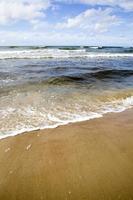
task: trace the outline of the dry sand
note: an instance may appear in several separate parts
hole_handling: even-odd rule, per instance
[[[133,199],[133,109],[121,113],[113,114],[109,114],[101,118],[80,123],[78,123],[57,127],[59,128],[28,133],[0,140],[0,200],[71,200],[115,200],[120,199],[125,200],[129,200]]]

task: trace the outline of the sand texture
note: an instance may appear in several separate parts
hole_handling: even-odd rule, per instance
[[[17,136],[0,140],[0,200],[105,200],[115,200],[119,199],[126,200],[133,200],[133,110],[131,109],[122,113],[112,114],[108,114],[101,118],[84,122],[66,125],[53,129],[45,130],[22,134]]]

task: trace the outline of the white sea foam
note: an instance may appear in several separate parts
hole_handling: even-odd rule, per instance
[[[48,114],[47,117],[52,123],[51,124],[47,123],[41,125],[36,127],[30,126],[32,125],[26,126],[23,123],[16,127],[16,129],[14,130],[5,131],[5,133],[0,135],[0,139],[7,138],[5,137],[13,136],[26,132],[37,130],[52,128],[55,128],[61,125],[65,125],[69,123],[79,122],[102,117],[104,114],[114,112],[121,112],[125,110],[133,107],[133,96],[123,99],[105,103],[102,107],[98,109],[94,112],[80,112],[80,114],[76,113],[74,114],[67,112],[66,111],[66,115],[65,119],[59,118],[60,115],[61,117],[64,113],[62,111],[58,117],[53,114]],[[27,111],[31,118],[31,116],[32,112],[28,109]],[[11,109],[7,109],[10,110],[11,113]]]
[[[43,49],[39,50],[24,50],[4,51],[0,51],[0,59],[32,59],[49,58],[70,58],[70,57],[74,58],[79,57],[94,58],[98,57],[109,58],[128,57],[133,57],[133,53],[112,53],[94,52],[88,52],[84,49],[76,50],[68,50],[52,49]]]

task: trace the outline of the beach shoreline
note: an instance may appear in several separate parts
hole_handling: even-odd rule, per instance
[[[98,118],[87,121],[80,122],[63,125],[53,129],[46,129],[18,135],[0,140],[0,199],[21,200],[30,199],[34,200],[43,199],[53,200],[58,199],[74,199],[78,200],[87,199],[106,199],[125,199],[133,199],[133,193],[132,189],[133,181],[133,152],[132,148],[133,144],[133,109],[129,109],[120,113],[112,113],[104,115],[102,118]]]

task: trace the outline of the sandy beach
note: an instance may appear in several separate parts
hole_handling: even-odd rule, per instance
[[[0,140],[0,200],[69,200],[67,199],[76,200],[103,200],[117,200],[115,199],[129,200],[133,199],[133,109],[131,109],[121,113],[108,114],[101,118],[96,119],[79,123],[71,124],[53,129],[31,132]]]

